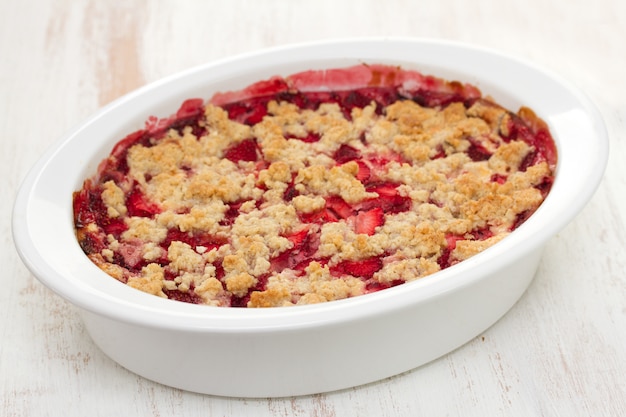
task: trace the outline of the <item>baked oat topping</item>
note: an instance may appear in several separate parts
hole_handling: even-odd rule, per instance
[[[309,72],[263,81],[236,93],[217,94],[206,103],[199,99],[187,100],[175,115],[167,119],[150,118],[145,128],[122,139],[95,173],[74,196],[75,227],[79,243],[88,257],[106,273],[131,287],[162,297],[198,304],[240,307],[273,307],[324,302],[366,294],[427,276],[471,257],[506,237],[536,210],[550,191],[556,160],[556,149],[546,125],[528,107],[514,113],[501,107],[472,86],[386,66],[361,66],[352,68]],[[347,74],[359,78],[369,75],[358,87],[341,85]],[[306,89],[323,83],[333,86],[333,90]]]

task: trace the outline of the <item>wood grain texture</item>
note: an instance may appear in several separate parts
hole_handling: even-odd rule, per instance
[[[0,185],[3,197],[0,203],[0,284],[0,416],[99,416],[122,415],[161,416],[179,415],[202,416],[252,415],[259,416],[485,416],[626,416],[626,184],[626,2],[615,0],[582,1],[534,0],[503,2],[447,0],[434,2],[401,0],[192,1],[148,0],[109,1],[25,0],[18,2],[0,2]],[[501,50],[551,70],[585,91],[597,105],[607,125],[611,143],[611,155],[605,177],[596,195],[583,212],[548,244],[538,274],[528,291],[507,315],[486,332],[455,351],[416,370],[369,385],[326,394],[294,398],[255,400],[204,396],[173,389],[146,380],[123,369],[100,352],[82,326],[75,308],[44,288],[23,266],[12,243],[10,223],[13,199],[23,177],[46,147],[97,109],[133,89],[186,68],[231,55],[282,44],[332,38],[393,35],[458,40]]]

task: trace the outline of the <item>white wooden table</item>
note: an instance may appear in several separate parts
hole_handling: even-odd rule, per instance
[[[0,0],[0,289],[0,416],[172,416],[419,416],[626,416],[626,3],[622,0],[529,0],[519,1],[405,0],[192,1]],[[570,225],[550,241],[535,281],[517,305],[498,323],[461,348],[419,369],[373,384],[337,392],[298,398],[257,400],[203,396],[161,386],[130,373],[103,355],[86,334],[73,307],[43,287],[23,266],[13,246],[10,221],[14,194],[30,166],[56,139],[106,103],[135,88],[191,66],[239,53],[282,44],[321,39],[383,35],[452,39],[498,49],[556,72],[585,91],[599,108],[607,124],[612,148],[605,179],[590,204]]]

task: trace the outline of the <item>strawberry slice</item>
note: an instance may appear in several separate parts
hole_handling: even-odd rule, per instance
[[[431,108],[438,107],[445,107],[450,104],[456,102],[464,102],[465,98],[462,92],[453,92],[419,89],[412,98],[415,102],[422,106]]]
[[[226,243],[225,239],[207,234],[196,234],[189,232],[183,232],[177,227],[168,230],[166,237],[160,244],[164,249],[167,249],[173,241],[179,241],[187,244],[194,248],[203,247],[208,251],[215,249]]]
[[[150,217],[161,212],[161,209],[156,204],[149,202],[144,194],[140,191],[138,187],[135,187],[128,196],[126,200],[126,204],[128,211],[129,216],[146,217]]]
[[[168,299],[170,299],[188,303],[193,304],[203,304],[203,299],[199,296],[192,290],[184,292],[177,290],[171,290],[163,289],[163,291],[166,295]]]
[[[333,155],[333,159],[339,164],[343,164],[350,161],[360,158],[360,152],[353,147],[345,144],[342,144]]]
[[[353,208],[340,197],[336,196],[331,196],[326,199],[326,210],[329,221],[337,221],[341,219],[346,219],[353,214]],[[331,220],[333,218],[336,220]]]
[[[442,145],[438,145],[436,148],[436,153],[431,159],[433,160],[442,158],[446,157],[446,153],[445,150]]]
[[[376,228],[380,226],[384,223],[384,215],[383,211],[380,207],[376,207],[372,209],[367,211],[360,211],[355,217],[355,232],[359,234],[366,234],[370,236],[374,234]]]
[[[380,183],[370,184],[366,189],[367,192],[374,192],[378,194],[382,198],[387,197],[391,197],[397,195],[397,188],[398,184],[383,182]]]
[[[225,151],[224,157],[235,163],[240,161],[253,162],[258,160],[257,145],[254,139],[248,139],[233,145]]]
[[[323,209],[321,210],[310,213],[304,213],[298,212],[298,217],[302,223],[323,223],[329,221],[327,218],[327,211]],[[337,221],[336,220],[330,220],[331,221]]]
[[[478,139],[470,137],[468,139],[470,143],[470,146],[466,152],[467,154],[473,161],[478,162],[482,161],[487,160],[491,157],[491,152],[488,151]]]
[[[251,126],[261,121],[266,114],[267,116],[267,101],[270,100],[266,97],[260,97],[256,99],[252,98],[247,100],[241,100],[243,101],[223,105],[222,108],[227,111],[230,119],[242,123],[246,124]]]
[[[456,247],[456,243],[460,240],[465,240],[464,236],[450,234],[445,237],[446,241],[446,247],[442,249],[442,252],[437,261],[442,270],[450,266],[451,266],[450,257],[452,252]]]
[[[374,192],[378,194],[378,198],[374,198],[365,200],[359,204],[357,208],[363,210],[369,210],[375,207],[379,207],[386,213],[394,214],[410,210],[412,205],[412,201],[409,197],[398,195],[397,184],[386,182],[381,182],[368,185],[365,190],[369,192]]]
[[[369,166],[362,160],[357,160],[356,162],[358,165],[358,171],[356,177],[359,181],[363,183],[370,179],[371,175],[371,170]]]
[[[307,228],[303,229],[300,231],[292,234],[288,236],[286,236],[289,241],[293,243],[293,247],[295,248],[301,246],[308,234],[309,230],[308,226]]]
[[[321,224],[329,222],[336,222],[351,217],[354,213],[354,209],[339,196],[331,196],[326,198],[326,202],[325,207],[320,210],[310,213],[298,213],[300,220],[304,223],[317,223]]]
[[[147,142],[148,135],[145,130],[140,130],[126,136],[126,137],[117,143],[114,147],[111,152],[111,157],[112,157],[118,160],[126,159],[126,157],[128,150],[131,147],[136,144],[146,144]]]
[[[316,133],[312,132],[307,132],[307,135],[302,137],[291,135],[286,136],[286,139],[296,139],[302,141],[306,143],[314,143],[319,141],[320,139],[320,135]]]
[[[203,105],[204,103],[202,99],[198,98],[192,98],[194,99],[189,99],[183,102],[176,114],[176,118],[179,119],[188,118],[192,118],[197,116],[204,111]]]
[[[134,240],[133,241],[120,243],[117,253],[120,255],[123,260],[123,264],[129,269],[133,270],[137,270],[141,269],[142,264],[143,260],[143,246],[140,240]]]
[[[495,182],[499,184],[503,184],[507,181],[507,177],[508,176],[496,173],[492,175],[490,179],[491,182]]]
[[[331,271],[353,275],[353,276],[367,279],[371,278],[376,272],[382,269],[383,263],[379,257],[374,257],[356,261],[344,261],[331,268]]]
[[[98,212],[101,212],[105,211],[101,196],[101,191],[97,193],[93,190],[91,180],[86,180],[81,190],[73,193],[73,203],[74,223],[77,228],[81,228],[91,223],[96,222]]]
[[[376,171],[387,171],[387,165],[392,162],[396,162],[400,163],[404,162],[404,161],[401,155],[390,151],[382,155],[378,155],[369,157],[368,161],[374,169]]]
[[[517,214],[517,215],[515,220],[509,230],[512,231],[516,229],[524,223],[534,212],[534,210],[527,210]]]
[[[128,230],[128,225],[121,219],[108,219],[102,222],[102,227],[104,232],[108,235],[110,234],[118,238],[124,231]]]
[[[488,226],[480,229],[476,229],[470,232],[472,236],[473,240],[485,240],[490,238],[494,236],[494,234],[490,229]]]
[[[304,270],[311,260],[311,258],[316,252],[319,245],[319,236],[313,233],[309,233],[309,227],[285,237],[294,244],[292,248],[281,253],[277,256],[271,259],[271,266],[273,271],[279,272],[286,268],[300,270]]]

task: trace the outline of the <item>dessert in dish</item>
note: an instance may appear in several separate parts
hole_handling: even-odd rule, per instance
[[[164,119],[150,118],[142,129],[122,139],[73,197],[76,234],[83,251],[104,272],[128,285],[148,293],[180,301],[226,307],[273,307],[324,302],[363,295],[418,279],[462,261],[492,246],[520,226],[541,204],[552,186],[557,151],[546,124],[526,106],[514,113],[481,94],[476,87],[395,67],[376,65],[360,66],[302,73],[260,81],[238,92],[218,93],[209,100],[193,99],[185,101],[175,115]]]

